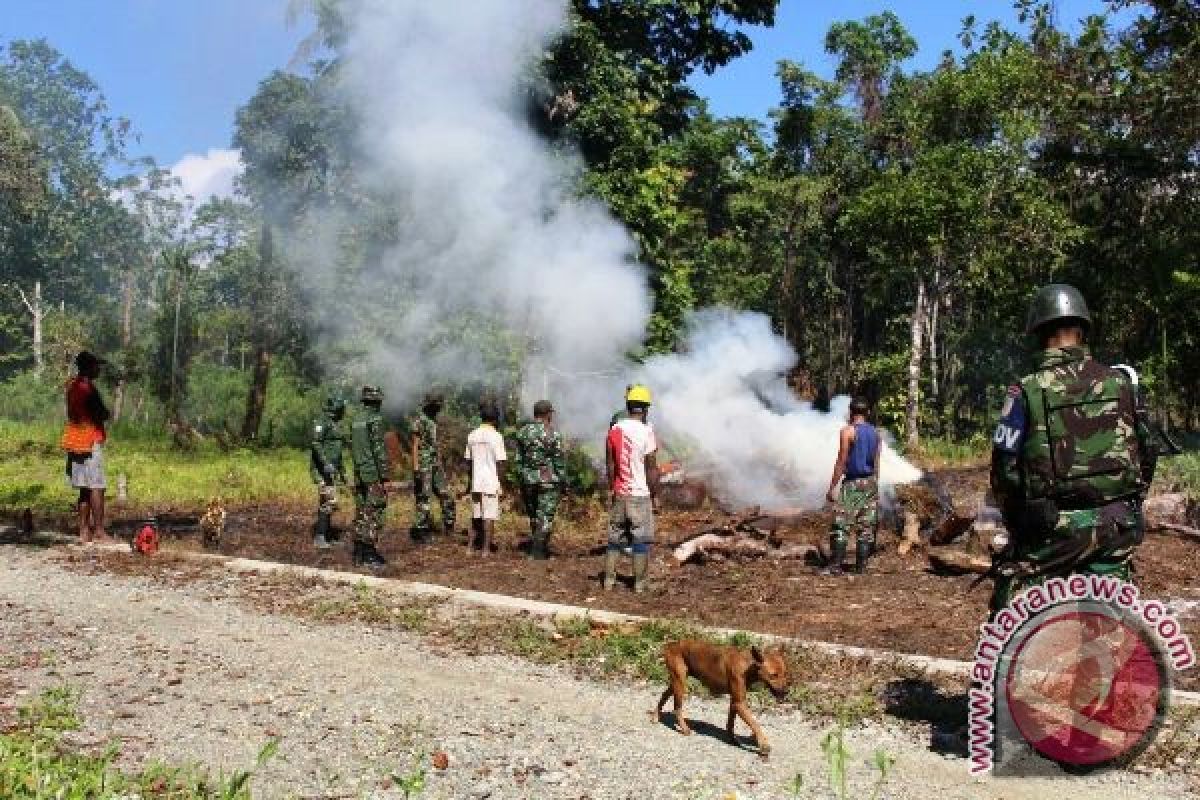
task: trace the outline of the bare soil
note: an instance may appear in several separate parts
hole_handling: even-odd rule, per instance
[[[594,503],[571,501],[560,516],[549,561],[530,561],[524,555],[523,517],[508,508],[498,536],[498,550],[487,559],[465,553],[465,531],[438,537],[432,545],[415,545],[402,525],[409,519],[410,497],[395,498],[400,507],[383,535],[380,549],[389,561],[384,576],[632,613],[912,653],[959,659],[972,657],[979,625],[986,617],[990,584],[969,576],[949,577],[931,573],[921,551],[902,557],[895,552],[896,534],[883,532],[880,552],[864,576],[822,577],[814,566],[800,561],[751,560],[678,566],[670,556],[671,546],[696,531],[728,519],[721,510],[661,513],[651,592],[635,596],[626,585],[605,593],[598,584],[605,536],[603,518]],[[348,543],[324,552],[311,547],[311,512],[293,507],[264,506],[232,510],[221,552],[230,555],[352,571]],[[1169,535],[1149,534],[1136,555],[1137,576],[1145,594],[1175,601],[1187,634],[1200,641],[1200,584],[1194,579],[1200,566],[1200,543]],[[986,484],[985,469],[944,470],[939,476],[958,509],[974,510]],[[787,544],[824,544],[831,519],[827,512],[815,512],[796,517],[780,533]],[[1183,675],[1180,688],[1200,688],[1200,679]],[[349,511],[340,511],[336,520],[341,528],[349,527]]]

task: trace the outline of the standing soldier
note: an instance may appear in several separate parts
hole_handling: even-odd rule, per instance
[[[352,423],[351,450],[355,476],[355,491],[356,511],[354,526],[353,563],[381,569],[387,562],[377,550],[378,538],[382,529],[387,505],[387,483],[390,471],[384,439],[384,421],[380,410],[383,399],[383,390],[372,386],[363,386],[361,393],[362,408]]]
[[[431,392],[424,397],[421,410],[411,419],[411,452],[415,506],[415,517],[411,535],[415,541],[428,541],[433,531],[433,523],[430,494],[437,495],[441,507],[443,531],[447,534],[453,533],[455,523],[455,498],[447,485],[438,450],[436,418],[442,409],[443,399],[440,394]]]
[[[1009,532],[1009,542],[997,559],[992,604],[993,613],[1006,606],[1014,594],[1049,577],[1085,573],[1131,578],[1131,558],[1144,533],[1140,506],[1152,479],[1158,455],[1146,411],[1138,399],[1135,372],[1106,366],[1092,358],[1085,343],[1092,317],[1080,292],[1069,285],[1052,284],[1036,292],[1028,312],[1026,331],[1038,339],[1037,370],[1010,387],[993,440],[991,485]]]
[[[516,434],[516,461],[524,506],[530,521],[531,539],[529,555],[536,560],[549,558],[548,542],[553,530],[554,520],[566,480],[565,453],[561,434],[552,427],[554,409],[550,401],[540,400],[533,407],[534,420],[526,423]]]
[[[876,428],[868,422],[870,407],[865,398],[857,397],[850,402],[850,422],[840,430],[839,450],[827,496],[828,501],[835,504],[836,508],[830,539],[831,561],[822,574],[841,575],[850,532],[854,532],[856,543],[855,571],[862,575],[874,546],[874,538],[878,517],[878,469],[882,441]]]
[[[347,438],[342,426],[346,405],[339,392],[331,392],[326,399],[321,416],[315,421],[310,449],[310,472],[318,492],[318,510],[314,527],[313,544],[317,549],[329,549],[331,540],[335,540],[331,519],[337,507],[337,482],[346,483],[346,476],[343,464],[343,451]]]

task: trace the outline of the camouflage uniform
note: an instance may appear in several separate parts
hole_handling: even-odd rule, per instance
[[[844,550],[848,543],[850,532],[856,533],[856,542],[866,542],[869,549],[873,548],[875,532],[878,519],[878,480],[873,476],[857,479],[845,479],[842,483],[831,532],[831,541],[838,545]]]
[[[384,421],[378,407],[364,404],[352,423],[351,450],[355,475],[355,489],[356,513],[354,525],[356,543],[374,546],[382,529],[387,505],[387,496],[384,484],[389,478],[389,467],[384,439]]]
[[[336,480],[340,478],[344,484],[343,450],[348,438],[339,419],[326,410],[321,416],[314,421],[313,432],[310,448],[310,474],[318,490],[318,514],[333,514],[337,506]]]
[[[523,503],[531,525],[531,534],[535,550],[543,551],[553,530],[553,525],[566,477],[565,453],[561,433],[540,421],[533,420],[524,424],[516,434],[516,465],[521,486]]]
[[[1133,550],[1143,539],[1143,525],[1140,506],[1153,475],[1156,453],[1146,420],[1139,412],[1135,388],[1128,374],[1095,361],[1084,347],[1045,349],[1037,358],[1037,370],[1010,388],[994,438],[990,484],[1011,535],[991,598],[993,611],[1003,607],[1018,592],[1049,577],[1078,573],[1110,575],[1129,580]]]
[[[448,532],[454,529],[456,513],[454,497],[447,485],[445,476],[438,453],[436,420],[423,411],[419,411],[412,417],[410,425],[411,436],[417,437],[417,468],[412,476],[415,502],[415,516],[413,528],[417,531],[428,531],[433,529],[431,494],[437,496],[441,508],[443,529]]]

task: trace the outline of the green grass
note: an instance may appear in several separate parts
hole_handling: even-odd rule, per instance
[[[277,753],[277,740],[272,740],[261,750],[254,768],[227,775],[213,775],[196,766],[179,767],[156,762],[136,773],[125,772],[114,766],[120,747],[112,743],[99,753],[80,752],[65,744],[64,734],[82,727],[77,711],[77,694],[68,687],[48,689],[33,702],[19,709],[17,721],[0,735],[0,796],[6,800],[91,800],[95,798],[138,797],[144,800],[252,800],[250,783],[254,772]]]
[[[666,685],[667,673],[661,656],[664,643],[684,638],[701,639],[745,648],[762,642],[756,637],[743,631],[726,637],[709,634],[684,622],[673,620],[650,620],[636,624],[598,625],[583,617],[557,618],[552,626],[532,619],[480,614],[469,619],[458,619],[450,634],[458,646],[469,651],[502,652],[540,663],[566,663],[588,676],[601,679],[628,678]],[[793,685],[786,700],[789,705],[816,716],[840,719],[849,724],[886,715],[885,687],[894,680],[926,678],[916,667],[873,662],[867,659],[831,656],[810,649],[788,648],[785,652]],[[764,686],[755,686],[749,695],[753,706],[762,707],[775,703]],[[698,683],[692,682],[693,691],[706,692]]]
[[[1163,489],[1184,492],[1194,501],[1200,502],[1200,451],[1192,450],[1178,456],[1168,457],[1160,459],[1155,482]]]
[[[218,494],[227,503],[233,505],[263,502],[310,502],[313,491],[308,472],[307,452],[297,449],[234,449],[224,451],[208,440],[189,450],[178,450],[168,438],[124,435],[118,429],[106,444],[105,453],[110,502],[115,500],[118,475],[127,475],[130,508],[199,507]],[[58,446],[60,428],[56,425],[17,423],[0,419],[0,509],[32,508],[36,511],[69,511],[77,494],[67,485],[64,470],[65,456]]]
[[[915,454],[915,458],[919,463],[928,467],[947,467],[975,465],[987,460],[990,449],[990,441],[985,437],[977,435],[965,440],[956,440],[944,437],[923,437]],[[906,457],[911,454],[905,453]]]

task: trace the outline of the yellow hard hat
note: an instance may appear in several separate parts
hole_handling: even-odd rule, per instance
[[[627,391],[625,398],[627,402],[632,402],[643,403],[649,405],[652,401],[651,392],[645,385],[637,384],[630,387]]]

